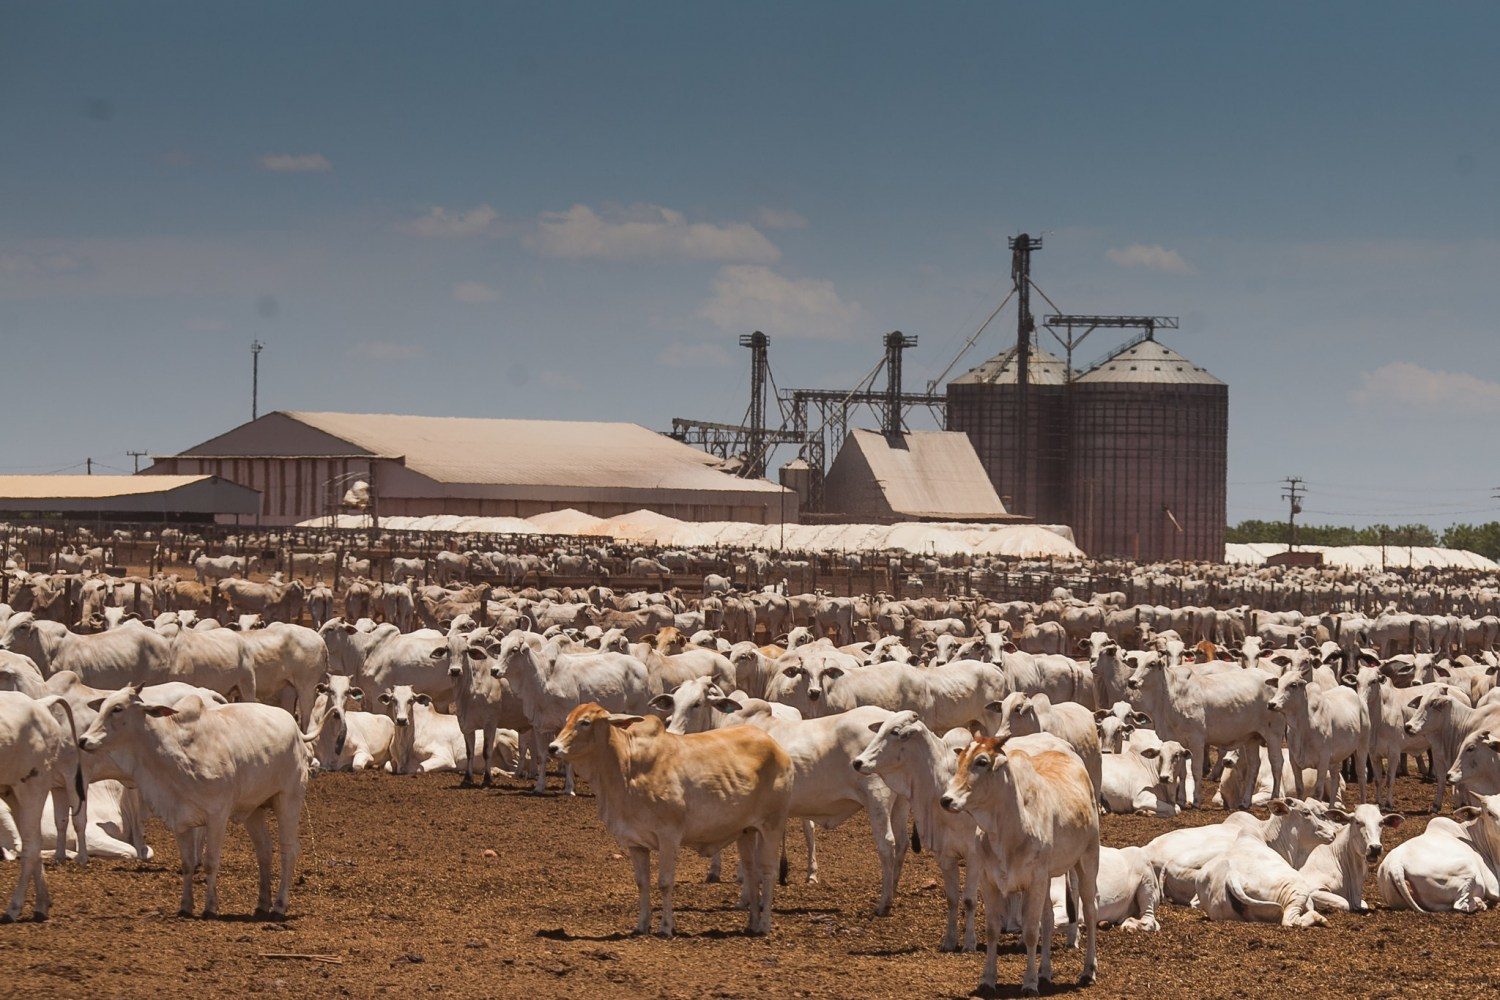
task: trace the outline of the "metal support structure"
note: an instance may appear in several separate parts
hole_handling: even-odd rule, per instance
[[[258,362],[259,356],[265,345],[257,339],[253,339],[251,347],[252,359],[252,420],[258,419]]]
[[[1158,316],[1102,315],[1076,315],[1054,314],[1045,317],[1044,325],[1066,352],[1066,359],[1069,377],[1072,378],[1074,350],[1096,329],[1138,329],[1142,331],[1134,338],[1110,353],[1117,353],[1145,340],[1153,340],[1157,329],[1179,329],[1178,317]],[[1082,333],[1075,332],[1082,328]]]
[[[1017,342],[1016,365],[1017,375],[1016,454],[1022,458],[1016,463],[1015,502],[1028,504],[1029,411],[1029,364],[1032,340],[1035,325],[1030,305],[1031,281],[1030,277],[1031,253],[1042,248],[1042,239],[1023,232],[1009,240],[1009,247],[1012,251],[1012,282],[1017,294]]]
[[[918,345],[918,338],[906,336],[899,330],[887,334],[884,339],[887,386],[885,394],[882,430],[888,440],[899,437],[903,433],[902,378],[902,359],[904,349]]]
[[[765,474],[767,452],[765,440],[766,428],[766,385],[768,378],[768,336],[762,332],[756,331],[752,334],[739,337],[739,345],[751,349],[750,402],[746,423],[749,431],[746,452],[746,461],[742,475],[748,478],[762,478]]]

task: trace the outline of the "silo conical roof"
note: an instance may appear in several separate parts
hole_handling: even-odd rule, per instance
[[[1124,346],[1077,378],[1077,383],[1146,383],[1169,384],[1224,385],[1222,381],[1180,354],[1153,339],[1143,339]]]
[[[952,384],[1016,384],[1018,376],[1016,363],[1017,349],[1013,347],[988,359],[954,380]],[[1029,384],[1046,385],[1065,385],[1068,380],[1067,366],[1063,360],[1032,343],[1029,356],[1028,377]]]

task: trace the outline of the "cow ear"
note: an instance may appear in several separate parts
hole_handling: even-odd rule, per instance
[[[1420,695],[1409,700],[1406,706],[1411,709],[1417,709],[1421,703],[1422,697]]]
[[[644,717],[636,715],[615,715],[611,714],[608,719],[609,724],[617,728],[625,729],[637,723],[644,721]]]
[[[1401,826],[1404,821],[1404,817],[1398,813],[1389,813],[1381,817],[1381,825],[1392,828],[1397,828]]]
[[[320,683],[316,685],[315,690],[318,693],[326,694],[331,693],[331,689],[327,683]]]
[[[382,692],[378,697],[378,700],[383,704],[388,705],[393,701],[391,694],[388,692]]]
[[[675,706],[675,702],[672,696],[668,694],[661,694],[651,699],[650,706],[655,709],[662,711],[671,711]]]
[[[1158,748],[1154,747],[1149,747],[1139,751],[1139,755],[1147,759],[1158,759],[1160,756],[1160,752]]]
[[[1342,824],[1346,824],[1352,821],[1352,815],[1346,811],[1341,809],[1331,808],[1326,811],[1325,815],[1329,818]]]
[[[989,737],[989,735],[982,723],[978,720],[969,720],[967,727],[972,737],[976,739]]]
[[[432,705],[432,700],[430,696],[426,694],[419,694],[413,699],[417,703],[426,706]]]
[[[1152,718],[1148,713],[1137,711],[1131,713],[1129,717],[1138,727],[1151,727],[1154,723]]]
[[[787,666],[781,671],[783,675],[789,678],[793,678],[797,676],[802,672],[802,668],[798,666]]]
[[[351,636],[357,634],[358,630],[352,623],[345,623],[342,627],[345,633]]]
[[[1268,677],[1265,681],[1265,686],[1275,689],[1278,685],[1278,678],[1274,677]]]
[[[91,699],[86,703],[88,708],[96,712],[101,708],[107,696],[101,696],[97,698]]]
[[[883,722],[873,722],[867,727],[872,734],[878,734],[883,726]]]
[[[1003,708],[1003,702],[998,700],[989,702],[985,706],[985,710],[989,712],[1000,713]],[[1106,710],[1103,714],[1104,716],[1109,714]],[[1097,717],[1102,717],[1102,715]]]
[[[1007,641],[1000,646],[1006,653],[1018,653],[1018,647],[1013,642]]]
[[[721,697],[712,700],[711,703],[717,710],[726,714],[731,714],[737,711],[742,707],[730,697]]]
[[[435,647],[428,656],[433,659],[439,659],[446,658],[448,654],[448,648],[445,644],[444,646]]]
[[[469,646],[467,649],[467,654],[471,659],[480,660],[487,659],[489,654],[483,646]]]
[[[1474,806],[1464,806],[1453,810],[1452,817],[1455,821],[1462,822],[1466,822],[1479,818],[1482,814],[1482,810]]]
[[[1108,709],[1099,709],[1094,712],[1094,717],[1097,722],[1101,722],[1111,715],[1112,711]],[[992,702],[986,705],[986,710],[995,711],[991,706],[999,703]]]
[[[349,697],[356,701],[362,701],[364,697],[364,693],[361,687],[351,687],[348,691],[348,697]]]
[[[145,713],[152,717],[163,718],[172,716],[177,714],[177,710],[171,706],[157,705],[148,705],[144,707]]]
[[[1269,804],[1269,809],[1272,814],[1277,815],[1286,815],[1291,811],[1289,805],[1285,799],[1274,799]]]
[[[1351,688],[1357,688],[1358,684],[1358,680],[1354,675],[1345,673],[1339,677],[1339,683],[1344,686]]]

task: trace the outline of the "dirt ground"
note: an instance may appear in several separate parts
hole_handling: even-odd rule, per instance
[[[872,916],[878,872],[862,816],[820,838],[821,884],[800,883],[801,837],[793,837],[793,884],[776,895],[774,933],[767,939],[744,938],[733,884],[705,885],[706,863],[693,855],[679,865],[677,939],[631,938],[636,896],[628,862],[602,830],[591,796],[532,798],[515,782],[493,790],[460,789],[458,775],[411,776],[317,775],[310,789],[299,878],[285,923],[253,922],[254,862],[243,830],[230,833],[221,880],[222,920],[179,919],[176,846],[153,821],[149,836],[159,855],[149,863],[95,860],[86,870],[48,868],[55,902],[51,921],[0,927],[0,995],[27,997],[221,995],[547,997],[968,997],[979,979],[982,957],[938,953],[944,913],[937,868],[928,855],[909,855],[892,917]],[[1428,916],[1380,911],[1368,916],[1332,915],[1330,929],[1295,931],[1264,925],[1208,923],[1195,911],[1165,905],[1157,935],[1106,931],[1100,937],[1101,974],[1090,997],[1253,997],[1262,993],[1384,997],[1495,996],[1500,988],[1500,914]],[[1174,825],[1219,821],[1224,814],[1211,809],[1174,820],[1105,816],[1106,844],[1140,844]],[[1388,846],[1422,830],[1429,787],[1403,778],[1399,795],[1409,821],[1388,836]],[[1001,951],[1001,996],[1016,995],[1023,957],[1011,946]],[[1069,992],[1080,967],[1079,953],[1056,949],[1057,992]],[[272,953],[337,957],[342,964],[267,956]],[[14,863],[0,866],[0,886],[10,891]]]

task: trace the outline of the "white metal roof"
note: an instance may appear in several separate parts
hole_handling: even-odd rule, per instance
[[[1076,383],[1138,383],[1224,385],[1223,382],[1175,351],[1153,339],[1145,339],[1125,346],[1077,378]]]
[[[852,429],[844,447],[858,449],[892,512],[914,518],[1001,518],[1009,516],[966,434],[958,431],[913,431],[903,434],[895,445],[880,432]]]
[[[1013,347],[982,362],[955,380],[954,384],[1016,384],[1018,380],[1016,360],[1019,351]],[[1068,380],[1068,369],[1064,361],[1033,343],[1031,347],[1028,369],[1028,383],[1039,385],[1065,385]]]
[[[0,476],[0,498],[13,499],[95,499],[158,493],[212,480],[216,477],[208,475],[47,475],[25,476]]]
[[[779,493],[783,488],[769,481],[731,476],[712,467],[717,458],[636,424],[627,423],[285,411],[284,415],[376,455],[404,456],[406,467],[440,482],[453,483]]]

